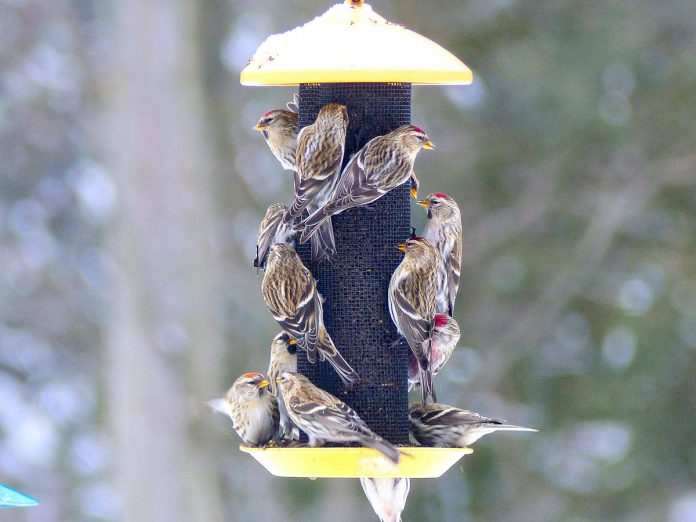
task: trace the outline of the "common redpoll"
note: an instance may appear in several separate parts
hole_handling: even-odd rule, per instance
[[[426,208],[428,219],[424,233],[424,237],[437,248],[440,254],[440,265],[438,269],[438,289],[436,303],[436,311],[453,315],[454,305],[459,285],[462,254],[462,223],[458,205],[449,195],[441,193],[434,193],[417,203]]]
[[[427,402],[429,397],[436,400],[432,382],[432,376],[430,364],[430,337],[435,313],[435,302],[437,282],[438,253],[435,247],[422,237],[413,237],[398,247],[405,253],[404,258],[393,274],[389,286],[388,302],[391,317],[399,333],[405,337],[414,356],[418,362],[423,402]]]
[[[315,279],[302,262],[293,248],[285,244],[280,243],[271,247],[267,260],[266,270],[262,284],[262,290],[265,302],[275,319],[288,334],[297,341],[298,345],[307,352],[307,361],[315,363],[317,352],[321,361],[326,359],[334,368],[343,382],[348,386],[359,380],[358,375],[339,353],[323,324],[323,312],[322,299],[317,290]]]
[[[270,383],[257,371],[244,374],[237,379],[223,398],[219,398],[208,401],[208,405],[215,410],[229,416],[233,423],[233,427],[245,444],[255,446],[263,445],[273,439],[278,431],[279,417],[278,402],[268,388]]]
[[[398,462],[400,453],[396,447],[370,430],[353,409],[334,396],[311,383],[306,377],[298,373],[284,372],[281,377],[281,385],[286,406],[289,414],[294,423],[308,436],[310,446],[320,446],[326,442],[339,443],[345,443],[356,442],[379,451],[392,461]]]
[[[442,404],[432,403],[424,406],[420,403],[415,403],[410,406],[409,413],[409,421],[410,431],[416,441],[424,446],[443,447],[465,447],[469,446],[485,435],[498,431],[518,431],[537,432],[534,429],[507,424],[502,420],[483,417],[477,413]]]
[[[329,103],[320,109],[314,123],[303,128],[298,134],[294,189],[295,199],[283,218],[284,222],[289,223],[301,216],[305,208],[310,214],[327,203],[339,180],[344,153],[346,133],[349,119],[346,106],[335,103]],[[313,242],[313,260],[323,260],[335,254],[335,244],[331,222],[326,222],[321,227],[318,240]]]
[[[408,181],[412,177],[415,158],[420,150],[435,148],[424,131],[412,125],[404,125],[385,135],[373,138],[356,154],[350,160],[341,174],[339,182],[329,201],[298,225],[304,228],[301,238],[302,243],[306,242],[328,218],[349,208],[372,203],[396,187]]]
[[[443,313],[439,313],[435,315],[431,332],[431,337],[429,359],[432,376],[436,376],[448,361],[452,354],[460,338],[460,331],[457,322],[451,317]],[[409,352],[409,371],[408,375],[409,391],[415,386],[420,385],[420,374],[418,362],[412,352]]]
[[[407,498],[410,488],[410,479],[403,477],[399,478],[377,477],[361,477],[360,482],[364,492],[370,503],[373,509],[378,516],[381,522],[401,522],[401,513],[404,509]]]
[[[280,163],[285,170],[294,170],[295,166],[298,128],[298,116],[295,112],[279,109],[275,109],[267,112],[263,114],[254,128],[262,133],[272,153]]]
[[[287,224],[283,223],[282,218],[288,207],[280,203],[275,203],[268,207],[259,227],[257,242],[257,256],[254,262],[256,268],[264,269],[268,252],[272,245],[276,243],[284,243],[291,244],[294,233],[292,226]]]
[[[299,440],[299,430],[292,422],[288,415],[282,394],[282,390],[277,382],[283,372],[297,372],[297,342],[285,332],[280,332],[273,340],[271,347],[271,353],[268,371],[271,391],[278,401],[280,416],[280,426],[282,435],[292,440]]]

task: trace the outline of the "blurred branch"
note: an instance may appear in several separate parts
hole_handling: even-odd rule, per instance
[[[632,181],[610,194],[602,190],[598,191],[595,205],[584,233],[568,263],[557,272],[543,291],[540,298],[512,327],[502,338],[501,345],[508,346],[514,343],[523,347],[523,352],[517,352],[518,357],[526,352],[545,335],[554,320],[592,276],[610,249],[613,242],[625,223],[640,212],[648,203],[654,199],[665,186],[696,183],[696,155],[673,160],[663,161],[643,168]]]
[[[504,243],[512,237],[520,234],[541,220],[553,200],[553,196],[558,180],[553,168],[547,167],[541,169],[526,187],[517,204],[494,213],[485,218],[474,226],[469,233],[465,232],[465,247],[463,253],[463,264],[468,267],[477,264],[489,252]]]
[[[26,373],[21,371],[14,367],[0,362],[0,373],[2,373],[10,375],[16,379],[22,381],[26,381],[28,377]]]

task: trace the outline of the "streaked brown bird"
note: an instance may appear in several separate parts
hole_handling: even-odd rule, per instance
[[[427,222],[423,236],[438,249],[440,256],[440,262],[438,270],[438,289],[436,303],[437,311],[452,316],[460,280],[462,253],[462,225],[459,207],[454,199],[443,193],[433,193],[417,203],[427,209]]]
[[[223,398],[219,398],[208,401],[208,405],[213,409],[230,417],[233,423],[233,427],[245,444],[253,446],[263,445],[275,438],[278,431],[279,421],[278,402],[268,388],[270,383],[259,372],[250,372],[244,374],[237,379]]]
[[[503,420],[483,417],[477,413],[442,404],[432,403],[424,406],[420,403],[415,403],[410,406],[409,413],[409,420],[410,432],[418,443],[425,446],[440,447],[467,447],[471,445],[483,436],[498,431],[519,431],[536,432],[537,430],[520,426],[506,424]]]
[[[295,168],[294,201],[284,216],[284,223],[294,222],[306,210],[310,214],[327,203],[339,180],[344,153],[347,126],[349,121],[347,107],[336,103],[329,103],[320,109],[314,123],[302,128],[297,138],[297,147]],[[332,226],[329,220],[322,224],[312,245],[313,259],[317,261],[327,259],[335,254],[335,244]]]
[[[293,248],[285,244],[279,243],[271,247],[262,284],[262,292],[267,306],[280,326],[307,352],[307,360],[311,363],[315,362],[318,354],[320,360],[326,359],[334,368],[343,382],[348,386],[359,380],[358,375],[340,354],[324,326],[322,298],[317,290],[315,279],[302,262]]]
[[[353,207],[370,204],[398,186],[410,180],[413,188],[413,183],[418,184],[417,178],[413,179],[413,166],[418,152],[422,149],[433,149],[434,145],[423,130],[413,125],[404,125],[387,134],[373,138],[357,153],[352,157],[341,174],[339,182],[329,201],[310,215],[298,225],[302,231],[301,242],[305,243],[319,228],[330,217]]]
[[[254,129],[262,133],[272,153],[280,163],[283,168],[287,170],[294,170],[295,166],[298,128],[298,117],[297,113],[291,111],[280,109],[265,112],[258,121]]]
[[[373,432],[357,414],[353,409],[331,394],[313,384],[304,376],[298,373],[284,372],[281,377],[281,385],[286,406],[289,414],[294,423],[308,436],[310,446],[320,446],[327,442],[340,443],[347,443],[354,442],[378,450],[393,462],[398,463],[400,452],[396,447]]]
[[[429,361],[432,374],[434,378],[449,360],[460,338],[460,330],[456,321],[451,317],[443,313],[439,313],[434,316],[431,334]],[[409,352],[409,369],[408,373],[409,391],[415,386],[420,386],[420,374],[418,362],[412,352]]]
[[[254,267],[264,270],[269,249],[273,244],[280,243],[292,244],[295,233],[291,225],[283,223],[282,218],[287,209],[286,205],[279,203],[275,203],[269,206],[260,224],[257,239],[257,256],[254,262]]]
[[[405,253],[404,258],[393,274],[389,286],[388,302],[391,317],[399,332],[406,340],[419,366],[419,370],[423,403],[427,402],[429,398],[436,399],[432,381],[432,370],[430,366],[430,348],[431,334],[435,312],[435,304],[437,284],[437,271],[439,260],[439,255],[435,247],[422,237],[414,236],[398,247]]]
[[[271,352],[268,371],[271,391],[278,401],[280,416],[280,424],[281,436],[293,440],[299,440],[299,431],[288,415],[282,394],[282,390],[279,385],[278,382],[283,372],[297,372],[297,342],[285,332],[281,332],[274,337],[271,347]]]

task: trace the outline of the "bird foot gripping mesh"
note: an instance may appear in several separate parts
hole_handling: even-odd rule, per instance
[[[345,388],[331,366],[325,362],[309,364],[303,351],[298,351],[298,370],[317,385],[340,398],[354,409],[372,430],[395,444],[408,444],[408,407],[407,384],[408,347],[405,341],[401,341],[389,315],[387,299],[390,277],[403,258],[396,246],[408,238],[411,231],[410,224],[409,186],[407,182],[369,206],[350,209],[332,218],[338,254],[328,262],[312,263],[309,243],[298,246],[298,254],[317,281],[319,291],[325,300],[323,307],[325,325],[339,351],[360,376],[361,380],[349,390]],[[344,164],[371,139],[410,122],[411,108],[411,85],[406,83],[333,83],[329,84],[300,84],[299,128],[313,123],[320,109],[330,101],[347,106],[350,119],[346,139]]]

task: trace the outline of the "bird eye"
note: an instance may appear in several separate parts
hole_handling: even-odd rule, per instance
[[[274,118],[272,117],[268,117],[270,118],[265,118],[262,122],[263,125],[268,125],[272,122]]]
[[[440,201],[438,200],[432,200],[432,202],[431,202],[433,206],[439,205],[440,203]]]

